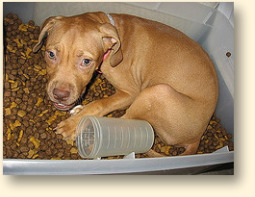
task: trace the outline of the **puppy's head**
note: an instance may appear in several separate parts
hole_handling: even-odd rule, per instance
[[[109,63],[112,67],[118,65],[122,60],[122,55],[120,47],[120,41],[116,29],[111,24],[100,22],[86,15],[79,15],[81,16],[67,17],[58,16],[48,18],[44,23],[41,29],[37,44],[34,47],[33,51],[36,52],[41,48],[45,39],[46,39],[45,55],[45,60],[47,64],[47,73],[49,76],[49,80],[47,86],[47,92],[50,98],[53,102],[56,108],[60,110],[68,110],[72,108],[80,97],[85,91],[87,85],[91,79],[94,72],[102,62],[104,54],[109,54],[104,63],[105,64]]]

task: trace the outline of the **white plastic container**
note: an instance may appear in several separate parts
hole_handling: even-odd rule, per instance
[[[221,123],[234,138],[234,40],[233,3],[213,3],[213,7],[207,6],[200,3],[155,2],[149,3],[142,3],[138,2],[130,3],[92,3],[84,2],[74,3],[39,2],[35,3],[4,3],[3,10],[5,16],[9,11],[17,14],[27,23],[31,18],[39,26],[48,16],[65,15],[73,15],[86,12],[101,11],[108,13],[126,13],[139,16],[164,23],[180,30],[197,42],[206,50],[213,62],[216,68],[218,76],[220,89],[218,103],[216,109],[216,116],[221,119]],[[195,174],[210,168],[234,162],[234,151],[229,151],[226,147],[214,153],[197,155],[156,158],[129,158],[114,160],[38,160],[6,159],[3,160],[3,174],[28,175],[51,175],[56,174],[60,175],[103,174]],[[228,6],[230,15],[227,17],[217,9],[217,5]],[[231,52],[231,57],[226,56],[226,52]]]
[[[139,120],[135,120],[116,118],[111,118],[90,116],[86,116],[81,119],[77,128],[76,135],[76,145],[78,149],[79,153],[82,158],[97,158],[101,157],[123,155],[127,155],[133,152],[136,153],[144,153],[148,151],[152,146],[154,142],[154,132],[152,127],[147,121]]]

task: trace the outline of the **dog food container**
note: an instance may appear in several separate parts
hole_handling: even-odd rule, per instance
[[[95,158],[108,156],[123,155],[127,155],[133,152],[138,153],[143,153],[148,151],[152,147],[154,140],[154,132],[152,126],[148,122],[141,120],[135,120],[115,118],[111,118],[90,116],[86,116],[81,119],[77,128],[76,135],[76,145],[78,149],[80,156],[84,158]]]
[[[215,65],[219,81],[219,98],[215,113],[217,117],[221,119],[222,126],[235,138],[234,131],[234,64],[235,60],[234,39],[234,5],[230,2],[210,2],[204,3],[198,2],[194,3],[190,2],[129,2],[109,2],[74,2],[4,2],[3,7],[4,17],[9,12],[18,14],[25,23],[33,19],[36,25],[41,25],[44,20],[50,16],[64,15],[69,16],[86,12],[101,11],[108,13],[123,13],[130,14],[157,21],[173,27],[181,31],[198,43],[205,49]],[[19,159],[3,159],[3,174],[8,175],[71,175],[98,174],[196,174],[209,169],[227,165],[234,162],[234,151],[230,151],[225,147],[213,153],[182,156],[155,158],[146,158],[124,157],[123,159],[99,160],[95,159],[91,160],[53,160]],[[98,124],[102,125],[101,120],[95,123],[91,116],[87,121],[92,125],[94,136],[98,130],[94,130]],[[96,147],[95,140],[91,135],[92,139],[91,144]],[[231,52],[231,56],[226,56],[227,52]],[[93,150],[86,153],[88,155],[92,154]],[[118,123],[114,123],[115,128]],[[112,153],[114,149],[111,149]]]

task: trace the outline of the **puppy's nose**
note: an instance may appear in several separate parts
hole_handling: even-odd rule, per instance
[[[53,95],[55,99],[59,100],[64,101],[68,99],[70,95],[70,91],[62,89],[54,88],[53,91]]]

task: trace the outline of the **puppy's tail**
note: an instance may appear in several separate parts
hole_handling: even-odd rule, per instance
[[[192,144],[190,144],[186,146],[186,150],[181,154],[179,155],[181,156],[188,155],[192,155],[196,153],[200,143],[200,141],[198,141]]]
[[[200,141],[196,142],[192,144],[187,145],[185,151],[181,154],[179,156],[191,155],[196,154]],[[165,157],[165,156],[151,149],[147,152],[145,153],[150,157]]]
[[[147,152],[145,153],[150,157],[164,157],[162,154],[158,153],[155,151],[151,149]]]

